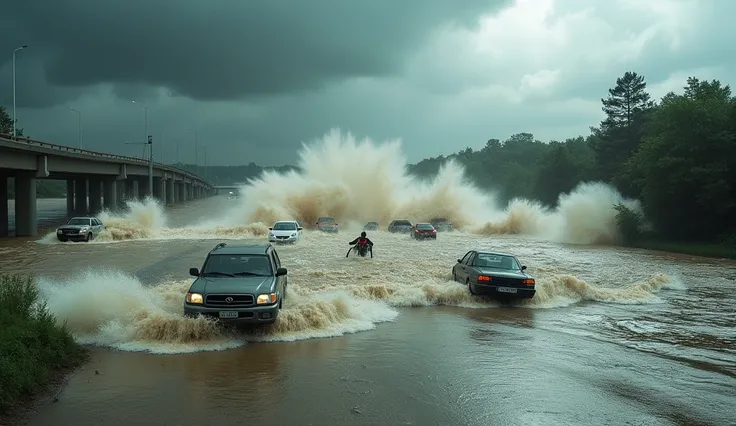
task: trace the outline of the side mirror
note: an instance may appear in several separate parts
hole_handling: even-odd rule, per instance
[[[463,261],[461,259],[457,259],[457,262],[460,263]]]
[[[287,269],[282,267],[280,268],[278,268],[276,272],[276,276],[282,276],[287,275]]]
[[[190,267],[189,272],[191,276],[197,276],[198,278],[199,274],[200,276],[198,268],[191,268]]]
[[[270,230],[273,230],[273,228],[271,227],[267,228]]]
[[[302,231],[304,229],[302,227],[298,227],[297,229],[298,231]]]
[[[521,266],[521,269],[522,271],[527,269],[527,266]]]
[[[335,223],[335,226],[338,226],[338,223]]]

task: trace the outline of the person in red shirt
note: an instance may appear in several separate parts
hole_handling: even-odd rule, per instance
[[[357,249],[365,248],[370,250],[371,258],[373,257],[372,246],[373,248],[373,243],[367,236],[366,231],[362,231],[359,237],[349,242],[349,245],[353,246]],[[349,250],[347,255],[346,253],[346,258],[349,253]]]

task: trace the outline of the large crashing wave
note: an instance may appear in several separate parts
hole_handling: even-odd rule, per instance
[[[641,211],[638,201],[624,199],[617,190],[603,183],[581,183],[569,194],[560,195],[559,208],[551,210],[532,200],[515,199],[505,208],[499,208],[495,198],[465,180],[463,166],[453,161],[448,161],[441,167],[437,176],[428,183],[406,173],[407,162],[401,150],[401,141],[395,140],[378,144],[368,139],[358,141],[353,135],[334,129],[313,145],[305,145],[300,153],[300,172],[293,171],[283,174],[269,171],[241,188],[241,204],[215,223],[221,226],[234,226],[256,223],[272,223],[277,220],[294,219],[307,226],[314,224],[319,216],[331,216],[346,224],[376,221],[385,227],[392,219],[407,219],[413,222],[430,220],[435,217],[446,217],[458,228],[482,234],[526,234],[566,243],[595,244],[615,242],[618,238],[615,204],[621,203],[636,211]]]

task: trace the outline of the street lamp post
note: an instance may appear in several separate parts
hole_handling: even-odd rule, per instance
[[[196,130],[192,129],[188,129],[188,130],[193,132],[195,137],[194,145],[195,149],[195,174],[199,177],[198,160],[198,133]]]
[[[82,147],[82,137],[81,112],[73,108],[69,107],[68,109],[73,112],[75,112],[78,116],[78,147],[81,151]]]
[[[16,109],[16,52],[24,49],[28,47],[27,45],[23,45],[13,50],[12,55],[12,64],[13,86],[13,137],[15,138],[17,135],[16,124],[17,120]]]
[[[153,198],[153,156],[152,137],[148,133],[148,119],[147,106],[134,100],[133,99],[133,103],[144,108],[144,128],[145,133],[144,144],[149,145],[150,152],[149,153],[149,196]]]

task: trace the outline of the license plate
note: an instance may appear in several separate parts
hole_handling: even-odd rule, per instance
[[[497,290],[498,292],[505,293],[517,293],[517,289],[516,288],[498,287]]]
[[[220,311],[219,314],[219,318],[238,318],[238,312],[236,311]]]

